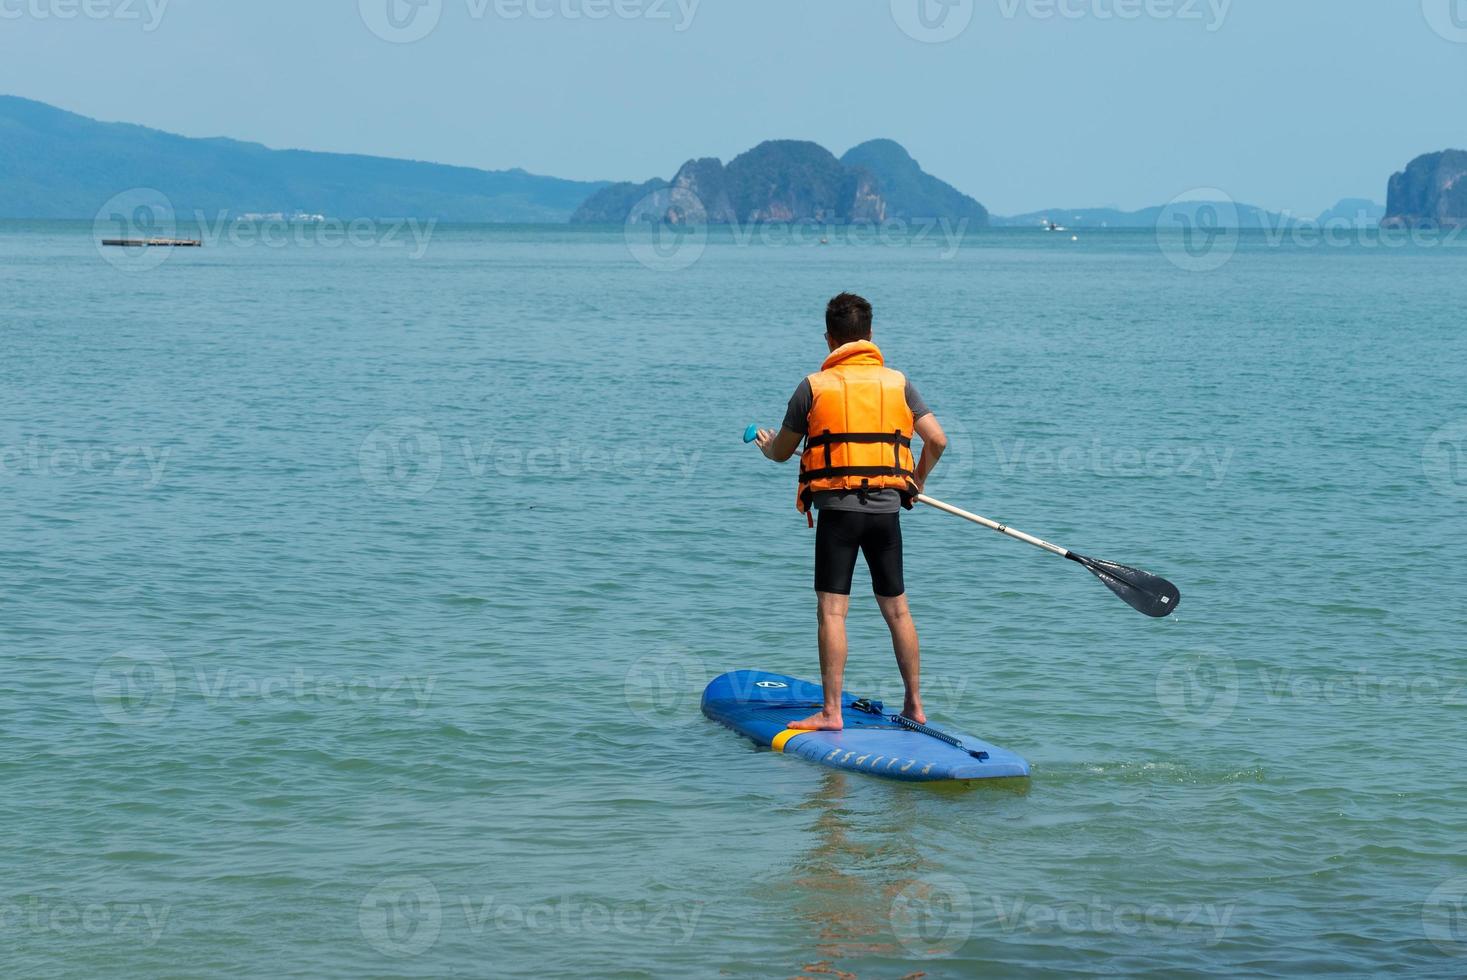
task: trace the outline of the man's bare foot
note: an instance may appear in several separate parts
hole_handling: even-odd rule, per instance
[[[919,723],[924,724],[928,721],[920,701],[915,701],[909,700],[904,703],[903,716]]]
[[[787,725],[787,729],[802,731],[843,731],[843,718],[839,712],[833,713],[823,711],[803,720],[792,722]]]

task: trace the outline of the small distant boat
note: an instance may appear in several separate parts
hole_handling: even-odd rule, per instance
[[[1063,232],[1068,230],[1063,226],[1058,224],[1046,218],[1044,222],[1046,232]]]
[[[152,239],[103,239],[102,245],[108,247],[202,247],[202,241],[189,239],[171,239],[156,238]]]

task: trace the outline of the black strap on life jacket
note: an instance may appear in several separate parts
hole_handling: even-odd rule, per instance
[[[819,479],[848,477],[880,477],[884,476],[911,477],[913,472],[901,466],[901,448],[911,448],[912,439],[899,430],[889,433],[833,433],[826,429],[821,435],[807,437],[806,450],[819,447],[824,448],[825,466],[821,468],[801,471],[800,483],[809,483]],[[831,447],[843,443],[868,444],[891,444],[893,448],[893,462],[891,466],[855,466],[837,467],[832,464]]]
[[[911,448],[912,439],[902,434],[900,430],[890,433],[833,433],[827,430],[820,435],[808,437],[806,449],[843,443],[876,444],[889,443],[897,446]]]
[[[800,483],[809,483],[819,479],[851,476],[856,477],[879,477],[886,476],[909,477],[914,475],[913,471],[897,466],[849,466],[845,467],[829,467],[801,472]]]

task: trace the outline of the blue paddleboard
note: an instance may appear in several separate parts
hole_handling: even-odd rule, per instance
[[[926,726],[960,742],[961,749],[931,734],[909,730],[893,720],[891,710],[876,716],[853,707],[857,699],[848,693],[843,693],[843,732],[794,732],[786,724],[810,716],[822,705],[822,692],[819,685],[783,675],[744,669],[722,675],[708,684],[701,702],[706,716],[775,751],[797,755],[831,767],[910,781],[940,781],[1029,776],[1029,765],[1022,757],[961,732],[936,725]]]

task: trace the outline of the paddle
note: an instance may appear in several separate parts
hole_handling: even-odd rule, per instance
[[[919,493],[915,498],[918,502],[985,527],[1084,566],[1114,593],[1134,609],[1152,618],[1164,618],[1174,612],[1180,601],[1180,593],[1176,586],[1163,578],[1139,569],[1078,554],[987,518],[966,511]],[[749,425],[744,434],[744,443],[751,443],[758,437],[758,425]]]

